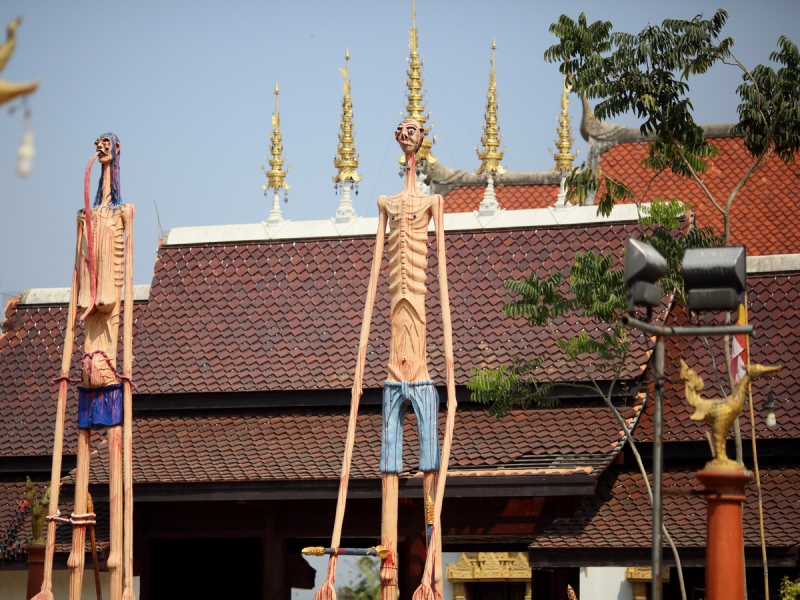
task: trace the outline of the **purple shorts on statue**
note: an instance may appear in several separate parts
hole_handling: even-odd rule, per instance
[[[113,426],[120,425],[123,419],[122,384],[118,383],[100,388],[89,389],[79,386],[78,407],[78,429],[96,429]]]
[[[402,457],[403,421],[409,402],[416,413],[419,444],[419,470],[425,472],[439,471],[440,459],[438,432],[439,397],[432,380],[412,382],[386,382],[383,397],[381,457],[380,461],[380,473],[399,474],[403,469]]]

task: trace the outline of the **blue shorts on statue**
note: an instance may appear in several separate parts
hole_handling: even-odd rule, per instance
[[[123,396],[121,382],[100,388],[90,389],[79,386],[78,403],[78,429],[95,429],[120,425],[123,419],[123,411],[122,404]]]
[[[440,461],[438,426],[439,397],[432,380],[412,382],[386,382],[384,386],[382,420],[382,436],[380,466],[380,472],[386,474],[398,474],[403,471],[402,454],[404,416],[410,403],[416,415],[419,443],[419,470],[425,472],[439,471]]]

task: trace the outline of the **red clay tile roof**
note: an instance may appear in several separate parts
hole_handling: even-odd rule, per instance
[[[751,338],[751,360],[757,363],[785,365],[783,369],[770,379],[764,378],[754,381],[752,386],[758,437],[762,439],[779,438],[800,438],[800,381],[796,378],[800,370],[800,274],[748,277],[750,312],[750,323],[755,326],[756,335]],[[693,411],[685,401],[683,384],[679,377],[679,361],[681,357],[704,378],[705,384],[704,397],[711,398],[720,396],[711,356],[701,340],[682,339],[667,342],[665,361],[664,434],[664,441],[705,440],[705,433],[710,426],[702,422],[690,421],[689,416]],[[775,412],[778,425],[775,429],[765,427],[763,407],[770,386],[779,404]],[[649,406],[642,418],[635,437],[642,440],[652,440],[652,412]],[[727,382],[727,367],[723,358],[722,339],[711,340],[721,377]],[[740,424],[743,435],[750,436],[749,405],[746,400]]]
[[[50,453],[58,389],[52,382],[60,367],[67,308],[63,306],[50,307],[18,306],[10,304],[7,309],[0,341],[0,456],[18,456]],[[73,455],[76,451],[77,388],[73,383],[69,390],[65,423],[64,453]],[[76,328],[78,333],[73,353],[73,376],[80,357],[80,348],[83,342],[83,333]],[[143,306],[137,304],[134,308],[134,318],[138,320]]]
[[[136,307],[134,330],[134,375],[138,394],[233,392],[328,389],[350,389],[373,241],[367,238],[338,239],[160,248],[149,303]],[[502,286],[505,279],[526,277],[536,260],[540,271],[567,270],[575,250],[590,248],[620,252],[632,225],[605,225],[574,228],[448,233],[447,239],[457,385],[464,385],[473,366],[508,364],[514,355],[546,354],[542,378],[567,382],[576,377],[573,368],[559,354],[551,337],[541,330],[532,333],[502,313],[501,306],[513,297]],[[6,368],[0,370],[0,456],[49,453],[56,387],[49,384],[59,363],[66,307],[9,307],[0,353]],[[363,387],[382,388],[388,354],[388,302],[385,279],[381,277]],[[444,376],[435,259],[430,264],[428,281],[432,310],[429,327],[429,353],[432,378],[441,383]],[[636,378],[646,360],[649,341],[640,335],[625,377]],[[69,402],[66,452],[74,453],[75,400]],[[594,326],[590,321],[572,318],[565,326],[575,332]]]
[[[732,209],[732,243],[746,245],[749,255],[800,253],[800,211],[796,210],[800,202],[800,164],[783,164],[774,154],[762,169],[754,174],[738,194]],[[743,144],[742,138],[715,138],[711,140],[720,150],[719,156],[709,160],[710,167],[702,179],[718,202],[725,203],[729,193],[738,183],[752,161]],[[722,218],[695,182],[664,171],[652,182],[646,202],[657,196],[666,199],[677,198],[692,205],[699,227],[713,226],[716,233],[723,233]],[[601,155],[600,166],[605,175],[622,180],[629,185],[637,198],[641,197],[652,175],[640,165],[641,160],[648,156],[647,143],[620,143]]]
[[[611,467],[599,479],[596,495],[582,497],[581,506],[572,517],[557,520],[533,541],[531,548],[649,548],[651,544],[651,510],[641,473]],[[768,547],[794,547],[800,540],[800,469],[795,467],[761,469],[761,477],[766,539]],[[700,495],[671,495],[669,490],[702,490],[694,471],[666,469],[664,473],[664,521],[678,548],[705,547],[706,531],[706,500]],[[755,482],[747,488],[743,514],[745,547],[760,547],[758,510]]]
[[[732,210],[732,244],[745,244],[749,255],[758,255],[800,253],[800,211],[796,210],[800,202],[800,164],[783,164],[777,157],[771,156],[764,167],[753,175],[737,196]],[[743,145],[742,137],[711,138],[720,151],[719,156],[709,161],[710,167],[703,179],[710,191],[719,202],[727,202],[727,196],[750,165],[751,160]],[[640,166],[641,161],[648,156],[647,142],[626,142],[615,145],[600,156],[600,167],[605,175],[618,179],[630,186],[637,199],[641,197],[654,173]],[[723,233],[722,217],[693,180],[680,177],[665,171],[653,181],[645,201],[658,197],[669,199],[675,197],[692,205],[699,227],[713,226],[716,233]],[[501,208],[512,209],[540,208],[554,205],[558,192],[558,185],[532,185],[506,186],[497,190],[497,198]],[[469,212],[477,210],[484,193],[484,185],[456,187],[444,197],[447,212]]]
[[[546,208],[555,204],[560,186],[551,184],[529,185],[500,185],[495,187],[496,197],[499,205],[502,209],[511,210],[538,208]],[[451,213],[470,212],[477,211],[485,193],[485,185],[455,187],[445,197],[445,211]]]
[[[347,407],[305,409],[284,409],[256,415],[191,415],[138,417],[134,419],[134,479],[136,483],[267,481],[314,479],[339,480],[348,416]],[[555,463],[561,455],[570,455],[574,464],[584,467],[592,462],[605,466],[622,446],[622,436],[610,411],[605,407],[595,407],[516,410],[501,419],[490,417],[484,409],[471,405],[458,409],[450,465],[454,469],[514,468],[521,458],[528,456],[553,457]],[[377,479],[380,448],[381,414],[376,408],[361,409],[359,416],[351,474],[353,479]],[[404,424],[404,466],[412,474],[416,472],[418,447],[415,418],[412,412]],[[106,445],[101,443],[92,459],[92,483],[108,482]],[[619,408],[624,419],[634,419],[640,414],[640,405]],[[589,467],[587,471],[598,477],[602,470]],[[440,413],[440,432],[444,426],[444,413]]]

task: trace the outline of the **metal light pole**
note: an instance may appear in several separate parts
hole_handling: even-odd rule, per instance
[[[679,327],[659,326],[626,316],[622,318],[622,324],[629,328],[634,328],[657,337],[654,353],[655,388],[653,423],[654,422],[653,454],[653,504],[652,591],[651,600],[662,600],[662,553],[663,543],[662,539],[663,523],[662,483],[663,465],[663,395],[664,373],[664,339],[670,337],[720,336],[742,334],[753,335],[754,329],[751,325],[741,326],[737,325],[696,327]]]

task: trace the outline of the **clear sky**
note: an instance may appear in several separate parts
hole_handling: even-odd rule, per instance
[[[122,143],[121,176],[123,201],[137,205],[135,283],[150,283],[157,244],[156,201],[164,232],[173,227],[265,221],[270,206],[261,189],[276,82],[281,85],[280,110],[291,188],[282,216],[295,220],[330,218],[339,204],[331,179],[337,138],[345,47],[349,47],[355,123],[363,180],[354,206],[361,216],[375,216],[377,195],[400,189],[393,134],[404,102],[411,1],[291,2],[73,2],[5,0],[0,7],[2,25],[23,13],[16,53],[0,77],[16,81],[38,78],[42,84],[30,100],[37,152],[33,172],[26,180],[13,174],[23,127],[19,114],[0,113],[0,291],[7,295],[32,287],[68,287],[74,254],[75,214],[82,205],[82,177],[96,137],[107,130],[117,134]],[[669,17],[689,18],[702,11],[707,17],[722,5],[731,15],[724,33],[734,38],[736,55],[749,67],[766,62],[781,33],[800,43],[800,3],[786,0],[633,2],[443,1],[417,0],[420,54],[425,62],[425,95],[438,138],[433,153],[447,166],[473,170],[478,164],[475,151],[481,132],[492,38],[498,39],[496,60],[501,130],[507,150],[504,165],[512,171],[549,171],[562,81],[555,65],[544,62],[543,53],[555,40],[547,28],[563,13],[613,21],[616,30],[635,32]],[[739,73],[732,67],[718,67],[692,84],[692,100],[700,123],[735,122]],[[579,104],[573,96],[575,133],[579,148]],[[96,188],[98,166],[91,187]]]

